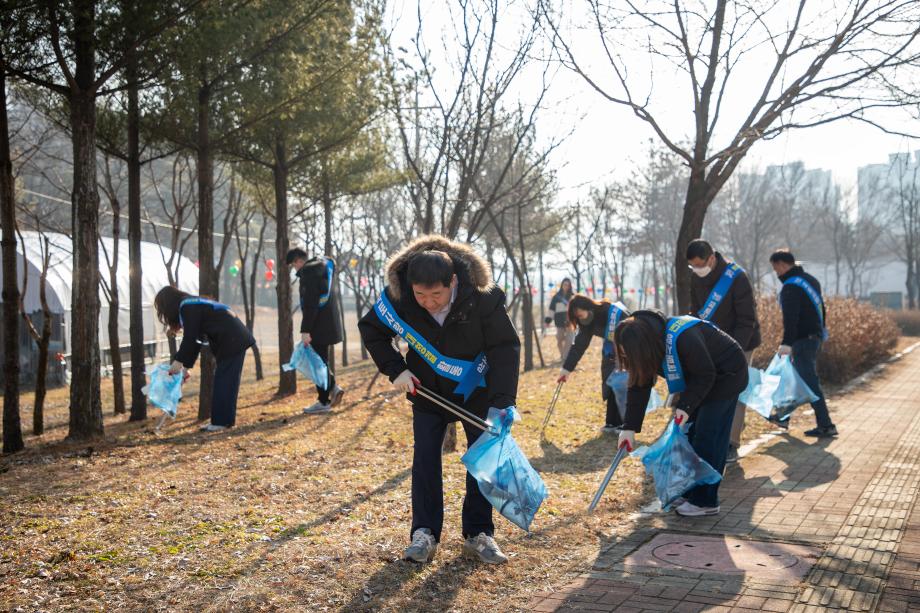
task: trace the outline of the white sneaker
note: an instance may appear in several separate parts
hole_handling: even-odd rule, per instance
[[[404,559],[420,563],[426,563],[432,561],[437,549],[437,543],[430,529],[426,528],[417,528],[413,534],[411,542],[404,552]]]
[[[502,564],[507,562],[508,558],[500,549],[493,537],[481,532],[480,534],[475,537],[466,538],[463,549],[465,555],[489,564]]]
[[[687,517],[696,517],[716,515],[720,513],[720,507],[700,507],[693,504],[688,501],[686,501],[679,505],[676,509],[677,514]]]
[[[344,389],[338,386],[336,386],[333,390],[330,396],[330,406],[335,407],[340,404],[344,395]]]
[[[318,401],[310,406],[303,409],[303,414],[321,414],[330,412],[332,407],[331,404],[324,404]]]
[[[209,423],[200,427],[200,431],[205,432],[217,432],[226,430],[230,427],[227,426],[217,425]]]

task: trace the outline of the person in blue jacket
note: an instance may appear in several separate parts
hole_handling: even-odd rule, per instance
[[[235,425],[236,410],[241,377],[246,351],[255,344],[255,340],[246,326],[233,313],[227,305],[203,297],[193,296],[172,286],[165,286],[157,293],[154,303],[158,319],[171,334],[182,334],[182,341],[173,359],[169,373],[177,374],[193,367],[203,345],[208,345],[216,360],[216,368],[213,386],[211,421],[200,428],[205,431],[212,432],[224,430]]]
[[[819,400],[811,403],[816,419],[816,428],[805,431],[806,436],[824,438],[837,436],[838,432],[830,416],[816,369],[817,358],[827,334],[825,325],[826,313],[820,283],[797,263],[792,253],[784,248],[771,253],[770,262],[779,279],[783,283],[779,298],[783,316],[783,338],[777,354],[790,356],[795,369]],[[770,421],[782,427],[788,428],[788,421],[773,417]]]
[[[676,396],[674,421],[679,425],[689,423],[688,437],[695,452],[721,475],[725,466],[733,417],[738,398],[748,383],[748,365],[742,348],[732,337],[705,321],[689,316],[666,318],[659,311],[643,310],[634,313],[620,322],[615,331],[615,342],[620,363],[629,373],[626,414],[617,445],[632,450],[635,446],[635,434],[641,431],[647,404],[658,375],[664,376],[671,394]],[[719,514],[718,484],[699,486],[685,493],[684,500],[675,508],[679,515],[691,517]]]

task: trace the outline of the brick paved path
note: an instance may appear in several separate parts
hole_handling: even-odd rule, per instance
[[[728,470],[720,492],[723,512],[718,517],[690,519],[670,514],[655,514],[638,519],[636,531],[601,552],[592,568],[574,581],[534,600],[529,608],[538,611],[778,611],[920,611],[920,505],[916,504],[920,487],[920,349],[890,365],[867,385],[832,400],[830,410],[841,434],[837,439],[817,441],[803,437],[802,430],[813,425],[813,416],[796,416],[790,435],[778,435]],[[723,574],[663,564],[653,568],[623,562],[628,555],[663,531],[806,545],[815,548],[815,563],[802,581],[778,578],[773,574],[737,570]]]

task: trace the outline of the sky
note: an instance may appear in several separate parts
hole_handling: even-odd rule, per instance
[[[585,196],[591,186],[599,186],[613,179],[626,177],[643,158],[654,132],[630,110],[610,102],[589,87],[583,79],[568,69],[550,62],[550,87],[537,125],[538,137],[544,142],[562,141],[551,158],[557,171],[560,201],[573,202]],[[801,160],[807,168],[831,169],[835,180],[845,188],[855,185],[858,167],[886,161],[890,153],[920,150],[920,141],[887,134],[862,122],[846,120],[819,127],[790,131],[773,140],[757,142],[743,164],[749,170]],[[651,71],[646,52],[634,51],[627,42],[616,49],[623,54],[639,93],[650,91],[653,111],[674,138],[681,138],[692,124],[688,78],[676,69],[669,73],[657,64],[654,82],[644,82],[642,75]],[[750,96],[760,91],[764,62],[770,59],[754,50],[736,71],[726,97],[721,124],[725,127],[724,138],[750,109]],[[578,18],[563,26],[579,62],[592,77],[603,81],[612,74],[595,30],[578,30]],[[423,38],[432,51],[435,64],[444,68],[445,78],[450,72],[439,42],[443,32],[450,30],[450,7],[457,3],[442,1],[423,5]],[[400,0],[389,5],[393,47],[411,47],[417,24],[415,0]],[[513,2],[501,15],[499,45],[513,46],[517,32],[526,21],[526,2]],[[540,89],[544,63],[537,61],[518,82],[516,96],[523,101],[532,100]],[[875,116],[899,131],[920,134],[920,123],[902,111]],[[818,1],[812,6],[823,15],[834,5]],[[540,59],[550,56],[545,46],[534,50]],[[575,0],[563,2],[567,9],[584,5]],[[788,17],[780,12],[773,17],[780,22]],[[812,15],[810,22],[819,23],[822,19]]]

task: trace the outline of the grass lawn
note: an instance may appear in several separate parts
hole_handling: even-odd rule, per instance
[[[399,559],[409,537],[412,439],[409,403],[381,377],[364,397],[374,371],[368,362],[339,371],[340,383],[349,390],[342,405],[326,416],[303,416],[300,409],[315,399],[303,381],[297,397],[273,399],[275,363],[266,368],[273,377],[256,383],[248,358],[236,429],[211,436],[196,431],[195,370],[177,419],[157,435],[151,430],[160,412],[152,408],[147,423],[127,423],[125,416],[111,416],[111,381],[103,381],[107,441],[90,447],[66,445],[67,389],[51,391],[46,409],[48,429],[43,437],[28,437],[28,451],[0,460],[0,610],[325,611],[522,611],[531,594],[557,584],[587,567],[604,545],[631,530],[630,515],[654,495],[638,461],[625,460],[594,515],[584,513],[615,451],[615,438],[598,433],[603,417],[597,345],[566,387],[543,441],[538,432],[555,385],[558,364],[521,375],[519,405],[524,420],[514,428],[515,438],[545,481],[550,492],[528,535],[496,514],[497,539],[512,560],[499,569],[473,563],[461,557],[460,512],[465,474],[457,452],[444,456],[446,519],[441,545],[434,563],[421,567]],[[639,442],[652,441],[666,424],[666,411],[650,413]],[[769,428],[757,415],[749,416],[745,439],[755,438]],[[23,396],[23,426],[29,430],[31,397]]]

